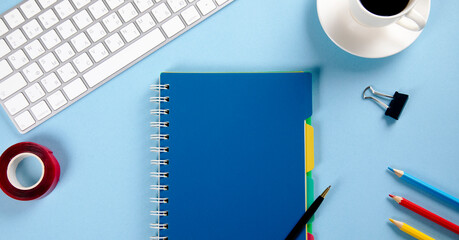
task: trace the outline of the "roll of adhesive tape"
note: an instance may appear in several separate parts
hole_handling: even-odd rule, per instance
[[[47,148],[38,144],[30,142],[23,142],[14,145],[7,149],[0,157],[0,187],[7,195],[16,200],[27,201],[44,197],[52,191],[56,186],[60,176],[60,167],[58,162],[51,151]],[[23,186],[18,180],[16,174],[16,170],[19,163],[27,157],[35,157],[40,161],[42,173],[38,182],[30,187]]]

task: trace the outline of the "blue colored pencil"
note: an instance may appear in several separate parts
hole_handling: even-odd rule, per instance
[[[459,199],[423,181],[408,174],[401,170],[394,169],[390,167],[388,167],[389,170],[396,174],[399,178],[428,192],[440,198],[453,204],[457,207],[459,208]]]

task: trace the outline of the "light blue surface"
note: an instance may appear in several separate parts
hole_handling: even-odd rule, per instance
[[[51,148],[61,163],[62,177],[55,191],[44,199],[30,202],[17,202],[0,193],[0,239],[147,239],[150,232],[149,176],[151,155],[148,151],[149,143],[149,85],[155,82],[161,71],[230,71],[313,70],[315,74],[314,122],[316,138],[316,168],[314,174],[317,190],[331,184],[333,188],[316,217],[314,232],[318,240],[353,239],[410,239],[387,222],[389,217],[405,222],[438,239],[453,239],[457,236],[419,217],[397,205],[387,197],[388,192],[403,196],[459,224],[459,210],[440,203],[399,180],[386,170],[387,166],[402,169],[455,196],[459,196],[459,150],[457,141],[459,134],[459,111],[458,46],[459,0],[433,1],[430,18],[425,30],[414,44],[402,53],[388,58],[371,60],[354,57],[336,47],[326,36],[319,24],[314,0],[236,0],[233,4],[187,33],[26,135],[20,135],[2,110],[0,114],[0,152],[16,142],[35,141]],[[411,95],[399,121],[388,120],[376,104],[361,99],[361,92],[369,83],[382,92],[392,93],[396,90]],[[0,10],[5,11],[20,1],[14,0],[1,0]]]

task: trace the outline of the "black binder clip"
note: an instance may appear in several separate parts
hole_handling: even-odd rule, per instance
[[[396,91],[393,96],[392,96],[375,91],[371,86],[368,86],[363,92],[363,98],[366,99],[371,99],[373,100],[384,108],[386,109],[385,114],[386,115],[398,120],[399,117],[408,99],[408,95],[400,93]],[[368,91],[366,90],[371,90],[372,94],[376,96],[377,95],[382,97],[391,98],[393,98],[392,99],[388,106],[384,103],[376,98],[372,96],[367,96],[364,94]]]

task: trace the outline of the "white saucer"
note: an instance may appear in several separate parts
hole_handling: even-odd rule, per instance
[[[337,46],[350,53],[361,57],[370,58],[380,58],[393,55],[403,50],[412,44],[418,37],[422,31],[417,32],[408,30],[395,23],[384,27],[378,28],[366,27],[357,22],[351,15],[349,8],[349,0],[317,0],[317,9],[320,22],[324,30],[328,36]],[[428,19],[430,11],[430,0],[420,0],[414,8],[426,19]]]

